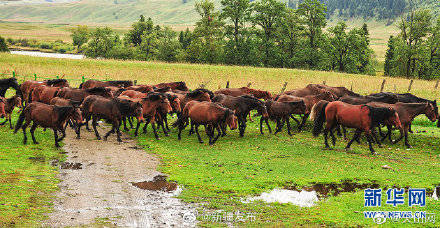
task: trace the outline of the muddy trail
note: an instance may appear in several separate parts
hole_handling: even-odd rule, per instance
[[[73,130],[68,130],[64,148],[67,154],[66,162],[60,163],[54,160],[53,164],[59,167],[60,190],[56,194],[53,213],[49,214],[49,219],[43,223],[44,226],[57,227],[91,225],[104,222],[119,227],[190,227],[195,226],[193,216],[195,209],[176,198],[182,189],[175,183],[165,181],[167,177],[155,170],[160,163],[157,158],[137,147],[136,141],[125,134],[121,135],[124,142],[118,144],[115,135],[111,135],[107,141],[96,141],[94,134],[83,129],[81,139],[76,139]],[[100,126],[99,130],[103,135],[108,129]]]

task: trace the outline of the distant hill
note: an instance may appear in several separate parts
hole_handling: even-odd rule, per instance
[[[137,20],[140,14],[153,18],[156,23],[174,25],[190,25],[195,23],[199,18],[194,9],[194,0],[82,0],[78,1],[72,0],[0,0],[0,20],[30,22],[62,23],[85,24],[128,24]],[[329,12],[329,16],[349,18],[371,18],[390,21],[401,15],[406,9],[409,0],[321,0],[326,4]],[[429,8],[438,14],[440,10],[440,0],[422,0],[420,5]],[[287,3],[289,7],[294,8],[303,0],[279,0]],[[218,7],[220,0],[215,0]]]

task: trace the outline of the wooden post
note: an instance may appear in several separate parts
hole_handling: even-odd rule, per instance
[[[412,78],[411,80],[408,88],[408,91],[406,92],[410,92],[413,82]]]
[[[438,79],[436,83],[435,88],[436,90],[438,88],[439,82],[440,80]]]
[[[85,76],[83,74],[82,79],[82,83],[86,82],[85,81]]]
[[[326,81],[323,81],[323,85],[326,85]]]
[[[386,81],[386,79],[384,79],[381,85],[380,92],[383,92]]]
[[[137,85],[137,80],[134,80],[134,85]]]
[[[226,88],[229,88],[230,83],[231,82],[227,81]]]
[[[286,89],[288,82],[285,82],[280,92],[281,95]]]
[[[252,83],[253,82],[249,82],[247,85],[247,87],[250,87]]]
[[[34,77],[35,81],[37,81],[37,77],[36,73],[34,73]]]
[[[397,90],[396,85],[394,83],[394,91],[396,94]]]
[[[353,91],[353,83],[352,81],[350,91]]]
[[[15,71],[12,71],[12,75],[14,79],[16,76],[16,75]]]

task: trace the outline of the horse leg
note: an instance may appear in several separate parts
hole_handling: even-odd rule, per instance
[[[97,129],[96,128],[97,122],[97,118],[94,116],[93,115],[92,126],[94,131],[97,139],[100,140],[101,140],[101,138]]]
[[[115,129],[115,125],[114,122],[110,131],[109,131],[105,134],[103,139],[105,140],[103,141],[107,141],[108,136],[112,133],[114,133]]]
[[[147,132],[147,127],[149,123],[150,122],[145,122],[145,124],[143,128],[143,133],[146,134]],[[153,125],[153,124],[152,123],[152,125]]]
[[[405,145],[407,148],[411,148],[412,147],[408,142],[408,133],[410,126],[406,126],[404,129],[405,144]]]
[[[127,119],[127,117],[123,117],[122,119],[124,127],[124,131],[128,132],[129,130],[126,125]]]
[[[408,130],[410,133],[413,133],[412,128],[411,129],[412,124],[410,122]]]
[[[378,140],[375,128],[373,127],[371,130],[374,141],[377,143],[379,148],[382,148],[381,142]]]
[[[162,128],[163,132],[165,136],[169,136],[168,131],[166,130],[164,118],[163,117],[159,124]]]
[[[332,127],[330,130],[330,135],[332,138],[332,143],[334,147],[336,143],[336,138],[334,134],[334,131],[335,127]]]
[[[290,114],[290,118],[292,118],[297,124],[298,126],[300,123],[300,121],[296,119],[293,115],[294,114]]]
[[[213,137],[214,135],[214,130],[217,129],[218,135],[213,139],[215,140],[213,140],[211,145],[212,145],[217,141],[221,134],[221,130],[218,124],[213,130]]]
[[[220,125],[222,133],[221,137],[222,136],[223,137],[227,135],[226,130],[227,130],[227,126],[226,123],[221,123]]]
[[[194,125],[191,119],[190,124],[190,129],[188,135],[191,136],[194,132]]]
[[[243,137],[244,135],[245,130],[246,126],[246,115],[243,119],[243,117],[240,117],[238,121],[239,127],[239,133],[240,137]]]
[[[284,117],[281,122],[278,118],[277,121],[277,129],[274,134],[276,135],[278,132],[281,132],[283,125],[284,127],[284,121],[285,123]]]
[[[30,123],[31,122],[26,121],[24,125],[22,126],[23,136],[24,134],[23,144],[27,144],[27,140],[26,129]]]
[[[328,130],[329,132],[328,128],[325,128],[323,133],[324,135],[325,148],[327,149],[331,148],[330,147],[328,143]]]
[[[287,128],[289,136],[292,136],[290,122],[289,118],[290,119],[288,115],[285,119],[285,120],[287,124]]]
[[[77,124],[75,130],[75,132],[77,135],[76,139],[80,139],[81,138],[80,135],[81,128],[81,124]]]
[[[339,124],[336,128],[337,132],[337,136],[340,136],[338,137],[342,136],[341,130],[341,126]],[[345,137],[344,139],[346,139]]]
[[[116,130],[117,140],[118,142],[122,142],[120,128],[121,124],[120,123],[116,126]]]
[[[90,114],[86,116],[85,120],[86,130],[90,132],[92,131],[89,126],[89,122],[91,119],[91,115]]]
[[[59,142],[63,140],[66,136],[66,133],[64,129],[61,130],[62,135],[58,140]]]
[[[253,122],[253,119],[251,117],[251,112],[248,113],[248,114],[250,122]]]
[[[156,139],[159,140],[160,139],[157,133],[157,132],[156,128],[155,123],[152,122],[151,124],[153,129],[153,133],[154,133]]]
[[[168,123],[167,116],[166,114],[164,119],[165,125],[167,132],[170,132],[170,129]]]
[[[371,136],[371,132],[366,132],[366,134],[367,140],[369,144],[369,148],[372,154],[375,154],[375,152],[372,146],[372,142],[373,140]]]
[[[59,144],[58,141],[59,143],[58,137],[57,130],[53,129],[54,135],[55,145],[57,148],[61,146]]]
[[[8,120],[9,119],[5,119],[5,121],[1,123],[0,122],[0,126],[3,126]]]
[[[200,143],[204,143],[199,133],[198,126],[199,128],[199,124],[195,124],[195,131],[197,135],[199,142]]]
[[[269,124],[268,118],[265,118],[265,122],[268,128],[270,135],[272,132],[272,130]]]
[[[12,120],[11,122],[12,118],[12,113],[11,113],[7,115],[9,116],[8,117],[10,128],[11,129],[13,129]]]
[[[310,114],[304,114],[302,118],[302,121],[298,128],[298,129],[300,132],[305,125],[306,121]]]
[[[32,126],[31,127],[30,131],[32,139],[34,144],[39,144],[36,140],[34,135],[35,129],[36,129],[38,125],[34,122]]]
[[[129,118],[128,116],[128,122],[130,126],[130,129],[133,129],[134,125],[133,127],[133,122],[132,118],[134,118],[130,116]]]
[[[262,116],[260,119],[260,132],[263,136],[264,135],[263,128],[263,123],[264,119]]]
[[[350,150],[350,148],[353,142],[358,138],[359,138],[362,132],[361,130],[357,129],[353,137],[349,142],[345,148],[346,150]]]

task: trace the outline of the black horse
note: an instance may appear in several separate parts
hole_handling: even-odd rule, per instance
[[[12,88],[16,90],[16,94],[19,96],[23,99],[19,84],[18,83],[16,78],[10,78],[6,79],[0,79],[0,97],[5,97],[6,91],[10,88]]]

